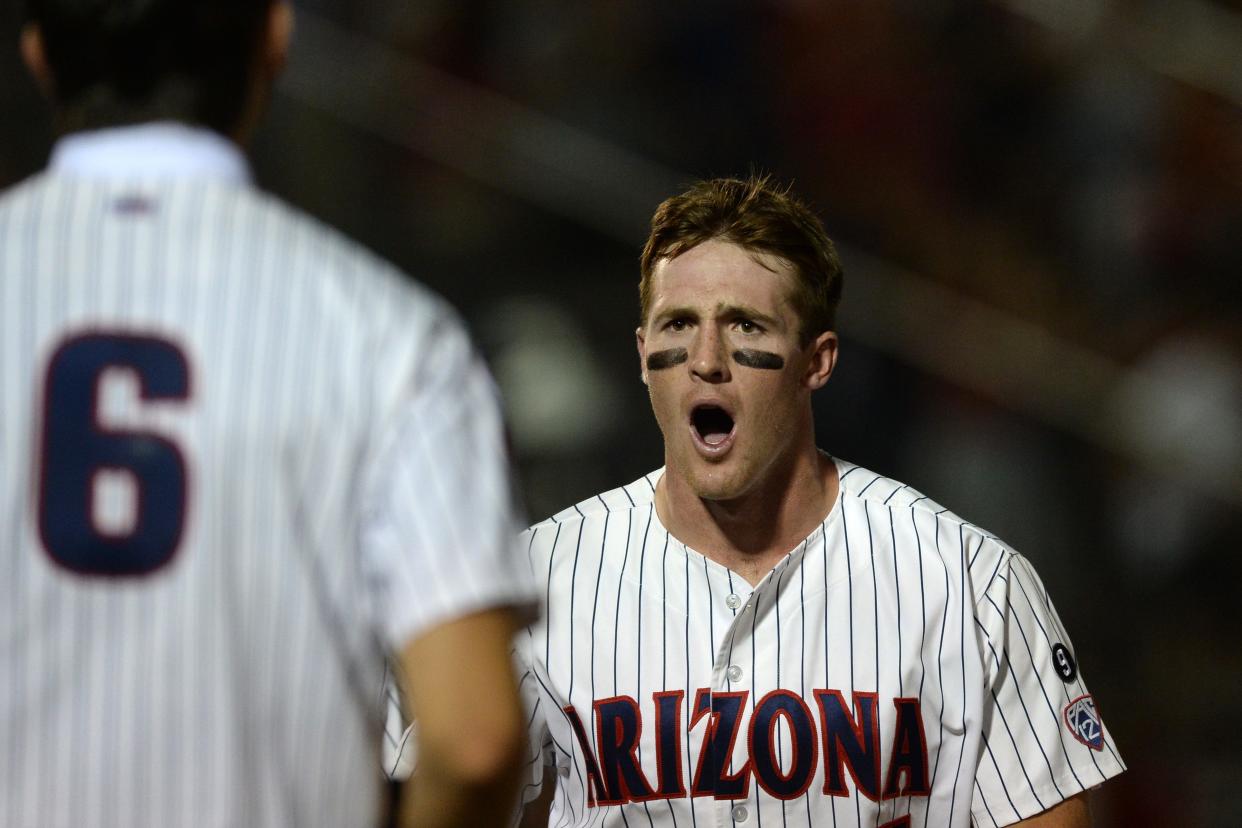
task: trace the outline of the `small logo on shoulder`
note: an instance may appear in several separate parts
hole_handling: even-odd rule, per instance
[[[1096,710],[1093,698],[1089,695],[1084,695],[1073,700],[1064,708],[1064,717],[1068,728],[1075,738],[1092,749],[1098,751],[1103,749],[1104,740],[1102,723]]]
[[[1077,676],[1077,668],[1075,660],[1066,647],[1060,643],[1053,644],[1052,652],[1055,664],[1055,668],[1064,682],[1069,683],[1073,682]]]

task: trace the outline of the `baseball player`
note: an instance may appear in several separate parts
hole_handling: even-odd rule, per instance
[[[835,249],[811,211],[764,180],[712,180],[667,201],[657,210],[642,258],[641,326],[636,333],[642,376],[664,439],[665,466],[634,482],[586,500],[529,529],[522,540],[546,600],[546,613],[521,640],[532,749],[524,824],[564,826],[849,826],[1088,825],[1086,792],[1125,768],[1076,663],[1072,644],[1030,562],[997,539],[901,483],[821,452],[814,443],[810,395],[828,381],[838,354],[834,318],[843,280]]]
[[[31,0],[21,46],[27,62],[53,101],[60,137],[47,170],[0,196],[0,562],[5,586],[0,608],[0,824],[8,828],[221,826],[374,828],[383,817],[385,783],[381,774],[382,681],[390,661],[419,724],[419,768],[399,824],[485,826],[507,820],[517,788],[525,724],[510,655],[512,637],[535,594],[517,550],[502,430],[493,385],[457,319],[442,301],[348,241],[254,188],[240,150],[286,52],[292,12],[282,0]]]

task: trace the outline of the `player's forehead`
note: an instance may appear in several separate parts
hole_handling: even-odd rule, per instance
[[[673,308],[693,309],[700,313],[716,314],[739,308],[750,308],[772,317],[794,314],[791,296],[795,278],[791,265],[778,257],[744,248],[734,243],[715,239],[703,243],[674,257],[658,260],[652,270],[650,314],[653,318]]]

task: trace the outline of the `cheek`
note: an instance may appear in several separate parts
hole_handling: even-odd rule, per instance
[[[747,378],[749,382],[749,392],[753,398],[760,400],[765,407],[777,407],[786,403],[795,392],[794,386],[796,382],[791,372],[784,370],[738,369],[747,371]]]
[[[774,373],[768,381],[755,383],[752,389],[752,397],[756,402],[755,411],[759,415],[758,422],[764,423],[770,430],[776,432],[783,431],[787,426],[788,421],[794,417],[800,404],[797,380],[794,376]]]
[[[666,387],[667,383],[663,382],[653,374],[650,379],[647,389],[653,412],[662,430],[678,418],[676,399],[670,388]]]

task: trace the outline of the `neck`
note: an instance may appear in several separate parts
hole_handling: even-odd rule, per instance
[[[744,495],[730,500],[709,500],[699,497],[682,477],[667,469],[656,487],[655,502],[658,516],[670,533],[688,546],[739,574],[754,586],[824,520],[835,502],[838,490],[838,474],[834,461],[811,446],[797,453],[792,463],[777,463],[778,471],[770,474]]]

